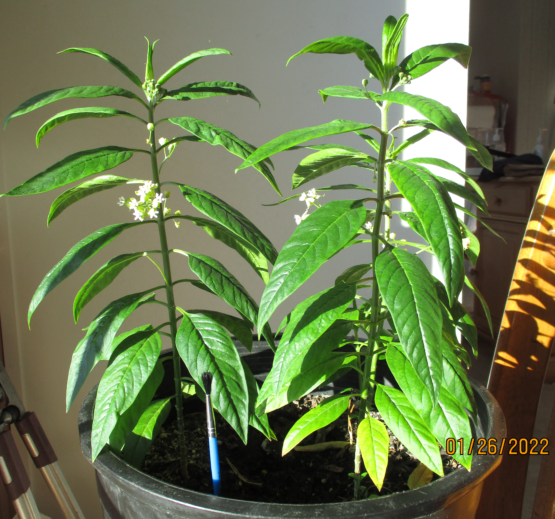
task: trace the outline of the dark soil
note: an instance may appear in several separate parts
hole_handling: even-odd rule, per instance
[[[249,426],[248,445],[244,445],[231,427],[216,413],[221,477],[221,496],[248,501],[307,504],[338,502],[352,500],[354,480],[347,475],[354,471],[353,447],[348,446],[317,452],[292,451],[282,458],[281,453],[283,440],[294,423],[322,400],[323,396],[308,396],[270,414],[270,424],[279,441],[269,441],[258,431]],[[142,471],[168,483],[206,493],[213,493],[210,467],[205,410],[199,411],[186,415],[186,436],[189,452],[189,481],[185,484],[180,475],[176,420],[165,424],[150,450],[142,466]],[[380,496],[408,490],[406,480],[419,463],[399,442],[390,430],[390,450],[388,467],[383,488],[380,493],[367,476],[362,482],[368,496]],[[348,419],[346,413],[323,431],[316,432],[301,442],[301,446],[334,441],[349,441]],[[444,470],[446,475],[460,467],[456,461],[442,452]],[[381,419],[379,413],[373,413],[374,418]],[[353,416],[353,428],[357,427]]]

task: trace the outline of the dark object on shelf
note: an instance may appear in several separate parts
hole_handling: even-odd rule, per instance
[[[483,168],[480,174],[479,179],[480,182],[489,182],[506,175],[505,166],[518,165],[544,166],[543,161],[540,156],[530,153],[517,156],[491,149],[488,148],[491,154],[506,157],[508,158],[497,160],[493,163],[493,172]],[[521,172],[518,176],[524,176]]]

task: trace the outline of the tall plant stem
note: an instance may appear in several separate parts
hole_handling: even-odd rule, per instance
[[[181,394],[181,360],[176,345],[177,323],[171,270],[165,225],[165,217],[161,206],[157,220],[165,281],[165,287],[168,307],[168,311],[173,358],[175,391],[176,397],[176,407],[180,450],[181,468],[181,474],[184,479],[188,481],[187,452],[187,447],[185,441],[183,408]],[[157,185],[156,192],[161,194],[158,165],[155,142],[156,144],[155,131],[150,131],[150,139],[151,151],[150,151],[153,182]],[[149,123],[154,124],[154,106],[150,102],[149,109]]]
[[[370,312],[372,323],[369,333],[367,352],[361,389],[361,394],[359,414],[359,424],[367,415],[370,410],[370,406],[373,400],[375,389],[375,374],[378,355],[376,353],[380,344],[376,342],[381,326],[380,313],[380,295],[377,282],[373,282]],[[377,174],[378,186],[372,242],[372,260],[374,265],[379,253],[380,240],[379,235],[381,230],[382,218],[387,203],[386,196],[386,181],[385,164],[388,141],[388,114],[389,104],[385,102],[381,109],[381,128],[382,132],[380,144],[380,151],[377,166]],[[355,448],[355,475],[361,475],[362,459],[358,437]],[[360,499],[360,477],[356,477],[355,481],[354,492],[355,499]]]

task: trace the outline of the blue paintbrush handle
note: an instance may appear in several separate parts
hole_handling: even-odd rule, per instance
[[[217,438],[209,438],[209,446],[211,469],[214,491],[214,495],[219,496],[220,494],[220,470],[218,450]]]

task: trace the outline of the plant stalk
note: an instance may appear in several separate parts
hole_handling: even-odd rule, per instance
[[[372,296],[369,314],[373,323],[370,327],[368,341],[367,356],[365,360],[363,382],[361,389],[361,393],[358,424],[367,416],[374,398],[375,388],[375,374],[378,357],[377,352],[381,347],[376,340],[382,325],[379,316],[381,300],[377,282],[373,282]],[[385,102],[381,109],[381,128],[382,132],[380,144],[380,151],[377,166],[377,177],[378,183],[376,209],[372,237],[372,259],[375,271],[375,262],[379,254],[380,241],[379,237],[384,211],[388,203],[386,197],[389,193],[389,185],[386,192],[385,164],[388,141],[388,114],[389,104]],[[361,476],[362,458],[358,437],[355,446],[355,475]],[[354,493],[355,499],[360,499],[360,477],[355,478]],[[386,234],[386,240],[390,235]],[[389,233],[389,229],[385,231]]]
[[[186,481],[189,479],[187,461],[187,448],[185,440],[183,408],[181,394],[181,360],[176,345],[177,324],[175,303],[171,270],[165,225],[165,219],[161,205],[157,221],[159,234],[164,276],[165,276],[165,287],[168,306],[168,311],[173,359],[175,392],[176,398],[176,406],[181,464],[180,469],[181,475]],[[150,142],[151,148],[150,152],[153,182],[157,185],[156,192],[161,194],[156,148],[155,130],[150,131]],[[149,104],[149,123],[154,124],[154,107],[151,101]]]

